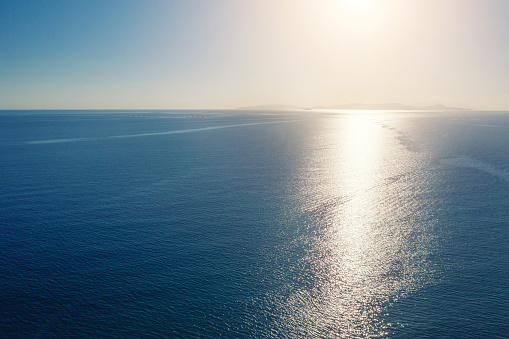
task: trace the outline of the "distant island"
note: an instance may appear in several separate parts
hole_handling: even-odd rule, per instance
[[[304,108],[305,107],[301,107],[289,105],[282,105],[275,104],[271,105],[266,105],[252,106],[242,107],[238,107],[237,110],[275,110],[292,109],[299,110]]]
[[[280,104],[242,107],[236,108],[239,110],[294,110],[327,109],[337,109],[360,110],[437,110],[465,111],[471,109],[456,107],[451,107],[440,104],[425,106],[420,106],[408,105],[396,103],[375,104],[353,103],[347,104],[329,106],[324,106],[304,107],[289,105],[278,105]]]

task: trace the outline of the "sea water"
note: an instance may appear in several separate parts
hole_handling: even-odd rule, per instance
[[[100,337],[278,337],[497,338],[509,337],[509,114],[505,112],[277,111],[148,111],[0,111],[0,334],[3,338]]]

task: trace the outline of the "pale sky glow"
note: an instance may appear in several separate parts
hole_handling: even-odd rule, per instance
[[[277,103],[306,106],[343,104],[352,102],[379,103],[397,102],[418,105],[439,103],[473,108],[509,110],[509,1],[503,0],[196,0],[168,1],[110,1],[106,0],[68,1],[0,1],[0,109],[75,108],[163,108],[226,108]]]

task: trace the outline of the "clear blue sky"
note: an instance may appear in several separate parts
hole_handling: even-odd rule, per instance
[[[79,0],[0,1],[0,109],[93,108],[221,108],[276,103],[307,106],[341,104],[350,102],[424,104],[440,103],[486,109],[509,109],[509,0],[187,0],[177,1]]]

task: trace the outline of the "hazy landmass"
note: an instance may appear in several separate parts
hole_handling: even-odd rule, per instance
[[[305,107],[289,105],[279,105],[275,104],[271,105],[266,105],[243,107],[238,107],[239,110],[266,110],[289,109],[337,109],[380,110],[436,110],[440,111],[445,110],[450,110],[459,111],[470,110],[469,108],[451,107],[439,104],[424,106],[420,106],[408,105],[397,103],[371,104],[359,103],[346,104],[329,106],[321,106]]]
[[[305,108],[303,107],[288,105],[273,104],[271,105],[263,105],[255,106],[239,107],[236,109],[241,110],[269,110],[288,109],[301,109]]]
[[[319,109],[348,109],[371,110],[470,110],[466,108],[454,107],[445,106],[441,104],[437,104],[425,106],[420,106],[408,105],[397,103],[371,104],[357,103],[352,103],[348,104],[339,105],[331,106],[317,106],[312,108]]]

